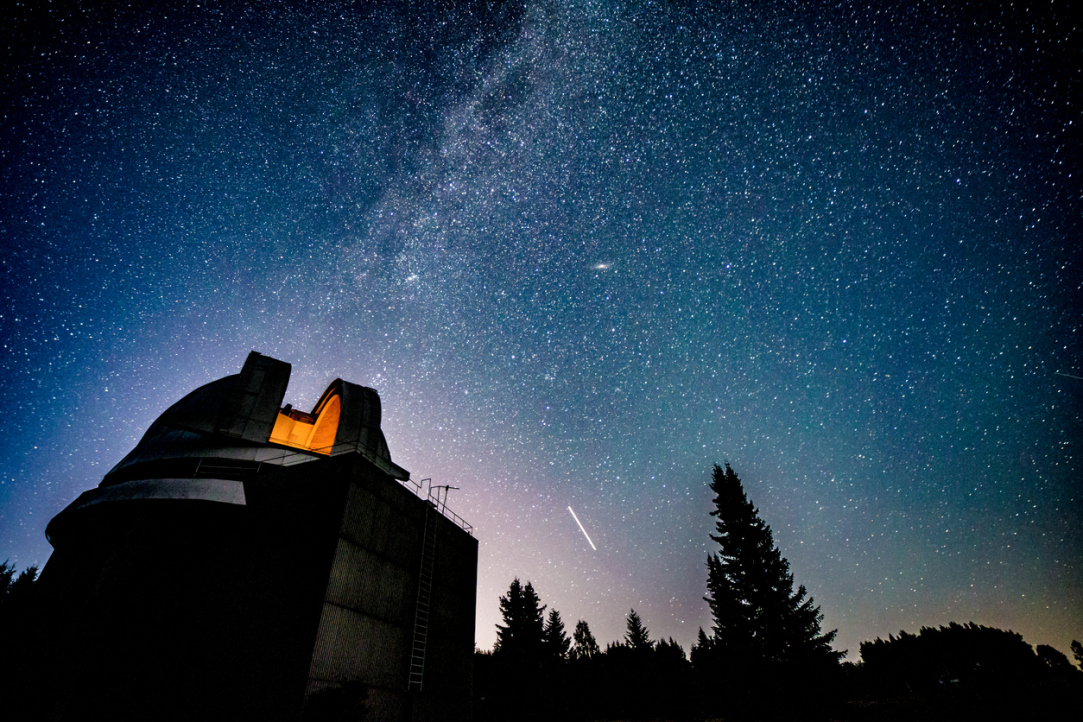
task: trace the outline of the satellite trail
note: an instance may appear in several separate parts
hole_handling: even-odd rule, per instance
[[[591,540],[585,529],[575,513],[571,506],[568,506],[569,511],[575,520],[593,550],[597,551],[597,549]]]

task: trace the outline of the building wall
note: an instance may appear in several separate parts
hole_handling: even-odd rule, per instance
[[[356,453],[265,472],[243,483],[245,505],[174,499],[129,500],[85,506],[72,513],[57,534],[57,547],[39,582],[48,600],[50,638],[43,666],[44,719],[85,719],[89,713],[112,720],[163,719],[297,720],[318,692],[358,681],[368,693],[368,720],[469,720],[476,589],[477,540],[444,517],[438,517],[433,608],[425,690],[419,695],[406,692],[425,512],[429,505]]]
[[[369,718],[379,720],[437,719],[442,720],[469,719],[476,594],[477,540],[399,484],[385,484],[373,470],[358,464],[346,469],[347,493],[309,673],[307,695],[312,697],[347,680],[363,679],[368,691]],[[426,513],[436,514],[436,545],[425,681],[421,692],[406,692],[408,678]]]
[[[83,529],[55,552],[42,575],[44,660],[39,694],[45,718],[61,720],[104,719],[296,719],[301,691],[296,662],[308,653],[316,621],[313,579],[306,579],[306,565],[315,557],[313,546],[253,527],[241,508],[205,503],[133,502],[88,510]]]
[[[473,661],[475,634],[478,541],[447,518],[439,517],[433,587],[433,596],[424,691],[413,699],[413,720],[444,719],[454,721],[472,719]]]

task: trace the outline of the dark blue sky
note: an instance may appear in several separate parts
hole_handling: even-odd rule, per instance
[[[955,620],[1010,628],[1064,651],[1083,634],[1083,510],[1080,456],[1083,398],[1080,106],[1083,37],[1062,3],[959,9],[928,4],[579,2],[425,7],[372,3],[182,4],[152,11],[59,2],[5,12],[0,183],[0,398],[8,419],[0,444],[0,553],[21,567],[47,561],[46,521],[117,463],[165,407],[198,385],[237,371],[252,348],[294,364],[287,401],[307,409],[336,375],[379,390],[392,457],[414,475],[457,486],[449,505],[474,525],[480,544],[477,644],[492,646],[498,597],[518,575],[571,624],[586,618],[602,643],[617,639],[633,606],[655,636],[673,636],[687,647],[710,618],[704,601],[712,463],[731,462],[791,564],[854,659],[861,640]],[[592,551],[568,510],[571,505],[598,547]]]

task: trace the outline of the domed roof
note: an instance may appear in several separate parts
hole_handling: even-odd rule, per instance
[[[394,479],[409,479],[409,472],[393,463],[381,428],[381,402],[375,390],[337,379],[331,383],[309,413],[294,410],[290,405],[280,408],[288,384],[291,365],[252,351],[240,373],[219,379],[196,389],[171,406],[154,422],[136,447],[105,476],[102,487],[140,477],[137,467],[161,461],[210,457],[249,463],[296,463],[302,454],[314,458],[353,452],[358,452]]]

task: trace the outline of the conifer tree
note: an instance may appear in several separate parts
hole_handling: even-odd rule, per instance
[[[519,579],[515,578],[511,584],[507,595],[500,597],[499,604],[504,623],[497,626],[497,640],[494,646],[494,655],[520,662],[533,662],[540,661],[544,635],[544,611],[546,607],[540,604],[540,600],[531,583],[521,584]]]
[[[697,645],[699,656],[706,651],[725,672],[740,672],[746,675],[767,672],[777,674],[800,667],[805,670],[836,665],[843,654],[830,648],[837,631],[821,633],[822,614],[802,585],[794,592],[794,581],[787,562],[775,546],[770,528],[758,515],[758,511],[748,499],[736,474],[727,463],[724,470],[715,464],[711,484],[715,503],[716,533],[710,536],[719,546],[718,551],[708,556],[707,598],[714,621],[709,644],[704,645],[704,634]]]
[[[585,620],[578,620],[573,634],[574,646],[572,650],[572,655],[578,659],[588,659],[600,654],[601,650],[588,625]]]
[[[571,643],[566,633],[564,624],[557,609],[551,609],[543,632],[546,651],[551,658],[559,660],[564,660],[568,658]]]
[[[708,667],[710,662],[708,658],[711,654],[713,649],[712,640],[705,632],[701,626],[698,631],[697,640],[693,646],[690,653],[690,658],[694,666],[701,671]]]
[[[649,631],[643,625],[641,619],[633,608],[626,619],[626,629],[625,640],[628,647],[637,652],[648,651],[652,649],[653,645],[649,636]]]
[[[552,699],[546,692],[548,662],[546,653],[544,636],[545,608],[530,582],[523,584],[516,577],[512,582],[506,595],[500,597],[499,604],[504,624],[497,624],[497,640],[492,653],[492,672],[489,680],[488,701],[494,719],[509,718],[514,712],[520,719],[542,719],[549,713]]]

